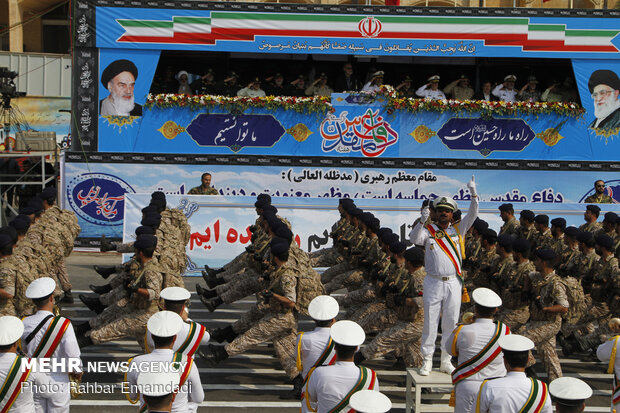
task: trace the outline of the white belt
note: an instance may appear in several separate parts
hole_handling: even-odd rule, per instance
[[[426,274],[436,279],[442,281],[448,281],[456,277],[455,275],[446,276],[442,276],[430,274]]]

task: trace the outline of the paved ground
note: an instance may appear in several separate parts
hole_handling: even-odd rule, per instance
[[[246,354],[234,357],[222,363],[216,368],[206,368],[202,359],[196,358],[205,391],[205,402],[199,411],[220,412],[249,411],[286,413],[299,412],[299,403],[291,400],[280,400],[279,396],[292,388],[276,359],[272,357],[273,349],[266,344]],[[599,362],[561,359],[565,375],[577,377],[586,380],[596,391],[586,411],[599,412],[608,412],[612,376],[604,373],[606,366]],[[120,262],[120,254],[82,253],[74,252],[67,261],[69,273],[76,293],[87,291],[89,283],[104,284],[102,278],[92,270],[92,264],[112,265]],[[190,314],[193,319],[211,328],[221,327],[233,322],[254,303],[252,296],[232,305],[222,307],[210,314],[193,294]],[[118,387],[113,394],[86,394],[72,402],[72,412],[91,412],[95,406],[98,413],[112,412],[116,413],[135,412],[138,408],[129,404]],[[403,412],[405,401],[405,371],[391,369],[394,360],[381,360],[367,364],[377,371],[382,391],[390,397],[397,412]],[[99,346],[88,347],[82,355],[85,363],[105,360],[124,361],[141,351],[134,341],[124,340]],[[79,323],[94,315],[77,300],[76,304],[64,308],[62,314]],[[123,380],[120,374],[86,374],[82,383],[118,384]],[[449,396],[446,392],[427,395],[428,407],[435,411],[452,411],[446,407]],[[186,278],[186,286],[191,291],[195,291],[194,284],[203,280],[202,278]],[[313,322],[306,319],[300,319],[300,330],[311,330]],[[439,362],[435,360],[436,367]]]

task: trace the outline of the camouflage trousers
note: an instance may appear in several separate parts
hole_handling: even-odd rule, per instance
[[[56,267],[56,275],[59,282],[62,290],[65,292],[71,291],[72,287],[71,282],[70,284],[69,276],[67,271],[66,262],[64,258],[62,258]]]
[[[572,325],[565,323],[562,327],[562,333],[566,336],[568,336],[575,332],[578,332],[585,335],[594,332],[600,322],[611,317],[611,312],[606,302],[593,302],[588,308],[578,322]]]
[[[360,307],[355,311],[351,315],[349,319],[356,322],[364,318],[368,315],[374,312],[378,312],[387,309],[386,303],[382,300],[375,300],[372,302],[367,304]]]
[[[361,287],[366,281],[364,277],[365,272],[360,269],[355,269],[336,275],[331,281],[324,285],[326,293],[329,294],[343,287],[350,291],[355,290]]]
[[[364,357],[369,360],[375,359],[392,351],[399,349],[412,343],[419,343],[422,333],[424,319],[422,310],[418,312],[414,321],[399,320],[391,327],[381,332],[366,346],[361,350]]]
[[[226,291],[221,294],[220,297],[224,303],[229,304],[242,299],[248,296],[259,292],[267,288],[268,284],[260,277],[257,276],[253,277],[248,277],[235,284],[234,288],[230,288]]]
[[[108,322],[101,326],[90,331],[90,336],[93,343],[98,344],[121,339],[125,337],[131,337],[135,338],[143,349],[145,349],[145,339],[146,327],[148,320],[153,314],[157,312],[157,308],[151,308],[147,309],[133,309],[130,311],[123,311]]]
[[[345,272],[349,271],[353,269],[350,262],[344,261],[331,267],[324,271],[321,275],[321,282],[325,285],[331,281],[337,276]]]
[[[128,294],[126,288],[122,285],[116,287],[107,293],[103,294],[99,297],[99,301],[106,306],[110,306],[118,302],[124,298],[128,298]]]
[[[395,324],[398,320],[398,316],[395,311],[386,307],[386,308],[380,311],[373,312],[369,314],[358,320],[358,324],[363,328],[366,333],[371,333],[383,331],[387,328],[389,328]]]
[[[219,296],[220,295],[231,289],[235,289],[240,284],[251,278],[260,276],[252,271],[246,271],[244,272],[237,273],[235,277],[230,279],[223,284],[217,285],[215,289]]]
[[[341,296],[335,297],[341,308],[346,308],[347,312],[344,319],[350,319],[351,315],[363,305],[373,302],[376,298],[374,287],[370,283],[361,288],[347,293]]]
[[[162,289],[170,287],[180,287],[184,288],[185,287],[183,279],[181,275],[180,276],[178,272],[174,273],[165,273],[163,274],[163,278]]]
[[[233,331],[237,334],[241,334],[248,330],[266,314],[266,308],[262,307],[258,305],[254,305],[251,309],[242,315],[236,322],[232,324]]]
[[[230,273],[234,273],[238,272],[247,266],[249,262],[247,262],[249,255],[247,252],[243,252],[221,268],[225,270],[217,276],[223,276]]]
[[[344,259],[340,253],[336,249],[332,247],[333,248],[324,248],[313,252],[309,254],[310,261],[311,267],[330,267],[335,265],[343,261]]]
[[[496,318],[509,327],[511,331],[515,334],[519,333],[519,330],[526,324],[529,319],[530,314],[528,305],[523,307],[515,309],[504,309]]]
[[[396,357],[402,357],[405,363],[408,368],[419,368],[423,365],[424,357],[421,351],[421,339],[414,342],[410,342],[403,346],[399,347],[395,353]]]
[[[556,349],[556,336],[560,330],[561,326],[561,318],[558,317],[556,321],[531,321],[526,324],[524,335],[529,338],[535,343],[538,356],[542,359],[543,364],[548,375],[549,382],[557,378],[562,376],[562,371]]]
[[[295,378],[299,373],[296,367],[296,351],[297,321],[292,311],[284,313],[267,313],[255,324],[242,334],[237,337],[230,343],[224,347],[229,356],[240,354],[253,347],[261,343],[272,341],[276,355],[281,365],[290,379]]]

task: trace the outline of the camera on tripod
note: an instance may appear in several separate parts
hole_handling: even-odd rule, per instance
[[[0,93],[4,99],[8,98],[12,98],[26,95],[26,92],[17,92],[15,82],[14,84],[14,79],[18,76],[17,72],[9,70],[8,67],[0,67]]]

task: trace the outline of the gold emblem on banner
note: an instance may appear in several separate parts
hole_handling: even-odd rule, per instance
[[[436,136],[436,132],[432,130],[428,127],[424,125],[418,125],[410,135],[419,143],[424,143],[430,139],[431,137]]]
[[[301,142],[305,141],[313,132],[304,124],[300,123],[299,123],[294,126],[288,129],[287,128],[287,133],[293,136],[293,137],[296,141]]]
[[[123,129],[127,126],[132,126],[135,120],[139,119],[139,116],[101,116],[107,123],[115,128],[118,128],[119,133],[122,133]]]
[[[179,134],[185,132],[185,127],[179,126],[173,121],[166,121],[158,131],[167,139],[171,140],[175,138]]]
[[[562,139],[564,139],[564,137],[560,135],[558,128],[549,128],[542,132],[536,134],[536,137],[542,140],[546,145],[551,147],[555,145]]]

